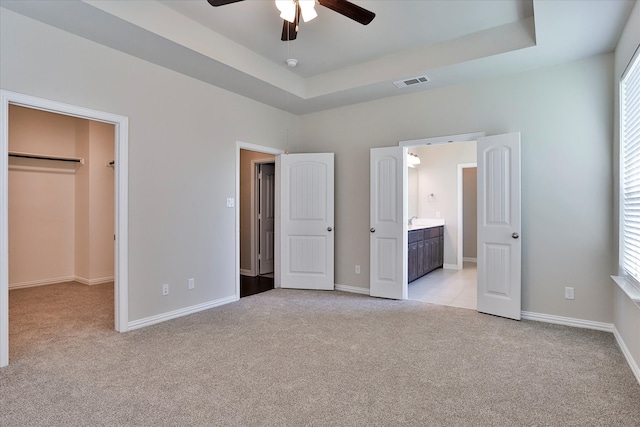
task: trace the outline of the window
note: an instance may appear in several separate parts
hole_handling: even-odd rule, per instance
[[[626,279],[636,286],[640,286],[640,53],[640,49],[638,49],[622,77],[620,85],[620,136],[621,140],[620,159],[620,263],[622,273]]]

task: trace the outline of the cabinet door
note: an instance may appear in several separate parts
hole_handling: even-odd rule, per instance
[[[410,282],[414,280],[418,277],[417,273],[418,265],[418,256],[417,258],[418,253],[417,242],[413,243],[410,243],[408,247],[408,281]]]
[[[427,265],[425,257],[425,252],[426,248],[423,240],[417,242],[417,260],[418,264],[417,269],[417,277],[420,277],[426,273],[427,269]]]

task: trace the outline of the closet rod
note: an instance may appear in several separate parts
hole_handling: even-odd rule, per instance
[[[12,157],[27,158],[43,160],[51,160],[58,161],[73,162],[77,163],[84,164],[84,159],[80,158],[66,157],[54,156],[50,156],[37,154],[18,152],[12,152],[8,152],[8,156]]]

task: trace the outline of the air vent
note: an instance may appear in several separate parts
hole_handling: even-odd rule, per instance
[[[430,81],[430,79],[425,75],[421,76],[420,76],[404,80],[399,80],[392,83],[398,88],[402,88],[415,85],[426,83]]]

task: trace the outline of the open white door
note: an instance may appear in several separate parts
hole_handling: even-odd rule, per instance
[[[477,142],[478,160],[478,220],[477,309],[481,312],[518,320],[521,318],[521,220],[520,139],[520,132],[479,138]]]
[[[259,211],[258,215],[259,229],[259,252],[258,256],[259,262],[259,266],[258,270],[259,274],[266,274],[274,272],[274,246],[275,192],[275,164],[269,163],[259,165],[260,170],[258,174],[258,179],[259,183],[258,188],[258,201]]]
[[[397,299],[407,299],[408,292],[407,281],[407,259],[408,255],[407,228],[405,213],[408,209],[407,178],[406,147],[371,148],[370,157],[370,296]]]
[[[280,207],[281,234],[280,243],[281,252],[280,261],[280,286],[286,288],[334,290],[334,153],[321,154],[287,154],[278,156],[280,171]]]

